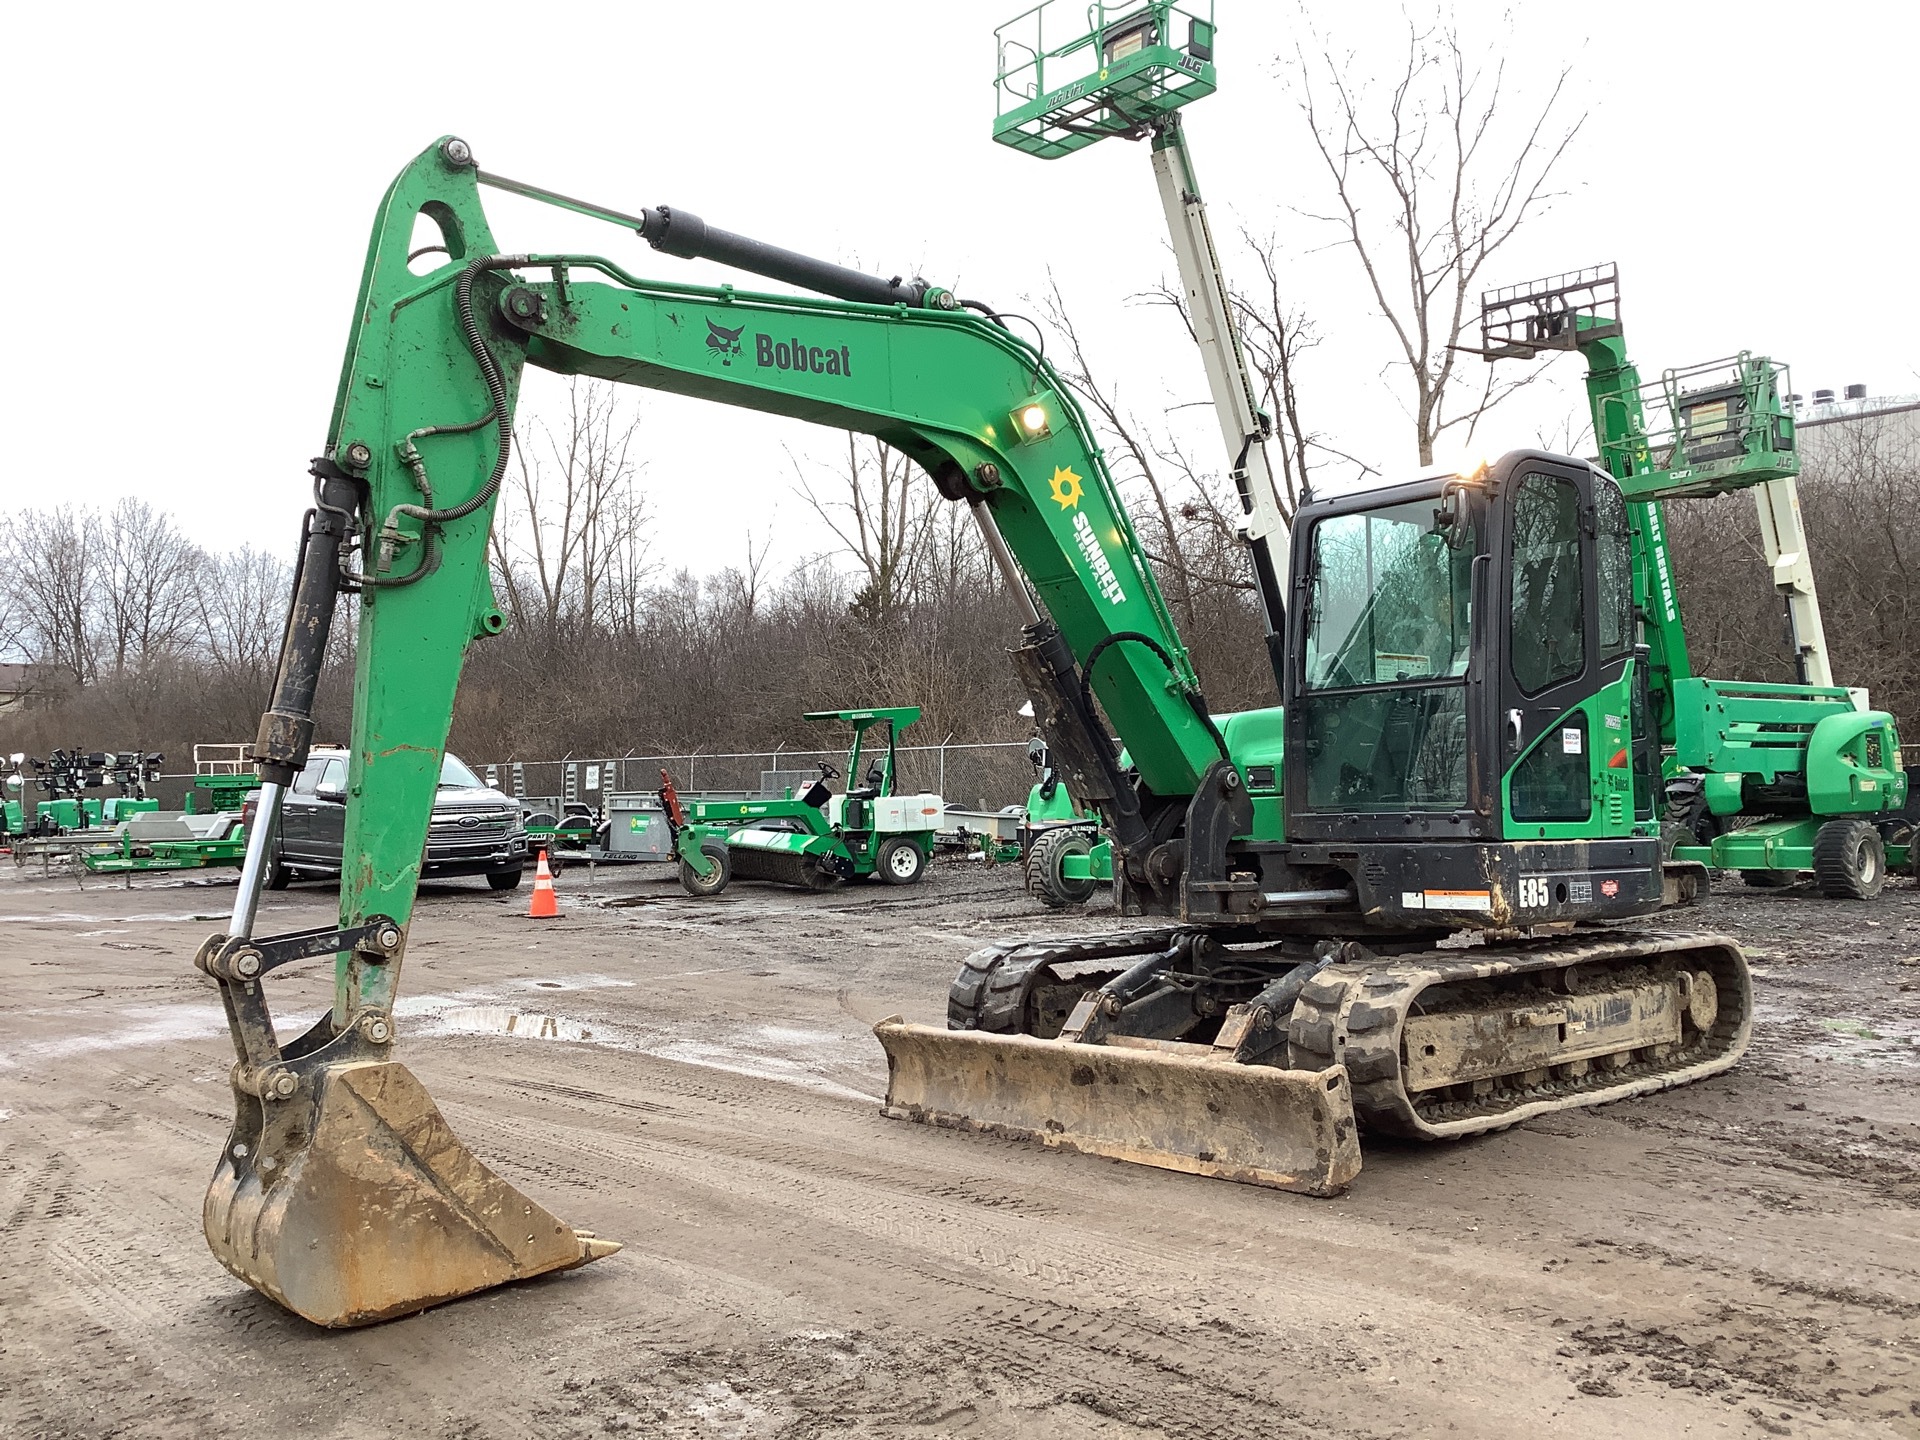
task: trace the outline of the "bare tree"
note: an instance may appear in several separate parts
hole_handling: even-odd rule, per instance
[[[1460,342],[1483,270],[1526,220],[1556,198],[1548,183],[1586,117],[1558,118],[1571,67],[1560,70],[1542,104],[1512,132],[1503,125],[1509,97],[1503,59],[1480,64],[1451,24],[1422,25],[1408,19],[1404,62],[1383,93],[1369,91],[1349,78],[1364,68],[1325,50],[1313,58],[1297,47],[1293,67],[1301,113],[1329,175],[1337,203],[1333,214],[1314,217],[1338,228],[1363,270],[1379,310],[1392,329],[1412,388],[1412,417],[1420,464],[1431,465],[1438,437],[1459,427],[1470,442],[1479,420],[1506,396],[1536,378],[1537,368],[1498,381],[1490,365],[1483,384],[1458,403],[1452,397]]]
[[[290,573],[280,557],[245,544],[236,552],[208,558],[201,570],[196,591],[198,623],[201,643],[217,675],[240,685],[266,686],[277,660],[289,595]],[[346,616],[337,616],[334,628],[335,635],[351,629]]]
[[[834,490],[821,494],[794,458],[798,492],[865,574],[865,583],[851,602],[853,611],[875,625],[891,625],[911,596],[939,508],[930,482],[908,456],[878,439],[847,432],[845,466],[833,475]]]
[[[10,517],[6,536],[5,571],[17,618],[17,644],[34,661],[78,685],[89,683],[97,672],[92,606],[96,582],[97,555],[88,533],[94,519],[90,512],[63,504],[51,510],[23,510]]]
[[[1277,455],[1282,492],[1279,507],[1290,524],[1300,497],[1311,489],[1310,450],[1318,440],[1303,424],[1296,380],[1300,358],[1319,342],[1304,310],[1283,294],[1276,239],[1271,235],[1258,238],[1242,231],[1243,243],[1260,265],[1261,283],[1255,290],[1232,287],[1230,295],[1243,354],[1257,384],[1262,408],[1271,417],[1275,429],[1267,448],[1270,466]]]
[[[725,567],[716,578],[727,604],[749,623],[758,614],[761,592],[766,580],[766,569],[772,538],[771,530],[757,544],[750,528],[746,534],[746,561],[742,567]]]
[[[167,515],[140,499],[127,496],[97,526],[99,536],[96,572],[100,667],[118,674],[178,650],[190,637],[196,618],[195,588],[204,557]]]
[[[514,468],[504,486],[490,545],[495,579],[515,623],[551,635],[565,624],[588,624],[607,619],[606,606],[616,606],[615,625],[631,634],[640,618],[633,609],[649,566],[646,505],[636,485],[639,463],[632,457],[641,419],[612,384],[576,378],[570,383],[564,425],[559,432],[539,423],[544,449],[523,442],[513,446]]]

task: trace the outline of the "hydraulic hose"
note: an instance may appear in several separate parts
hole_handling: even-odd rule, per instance
[[[1103,637],[1094,644],[1081,668],[1082,697],[1090,714],[1093,708],[1091,682],[1094,664],[1107,648],[1123,641],[1132,641],[1143,645],[1159,658],[1173,676],[1178,680],[1179,672],[1170,654],[1158,641],[1143,633],[1135,631],[1119,631]],[[1208,711],[1203,695],[1198,690],[1182,685],[1182,695],[1214,741],[1222,758],[1230,762],[1232,757],[1224,738]]]
[[[454,288],[460,326],[493,402],[490,410],[476,421],[453,425],[425,427],[409,433],[400,451],[421,493],[423,504],[397,504],[389,511],[381,529],[381,560],[388,560],[401,538],[396,521],[402,516],[418,519],[424,526],[422,540],[426,548],[421,563],[404,576],[391,577],[374,574],[348,574],[347,579],[366,587],[393,588],[420,582],[436,571],[441,561],[436,539],[439,526],[467,517],[492,500],[504,478],[510,458],[512,441],[511,404],[504,378],[482,334],[473,303],[473,283],[481,272],[528,263],[525,255],[475,257],[462,271]],[[435,435],[469,433],[493,422],[498,430],[497,455],[486,482],[467,501],[442,509],[434,509],[432,487],[424,460],[413,442]]]

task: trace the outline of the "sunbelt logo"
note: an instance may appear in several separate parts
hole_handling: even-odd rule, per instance
[[[835,347],[809,346],[799,339],[779,340],[765,333],[756,333],[754,338],[756,362],[759,367],[837,376],[851,376],[850,346]]]
[[[1084,512],[1076,511],[1073,521],[1073,529],[1076,541],[1089,567],[1099,592],[1113,605],[1120,605],[1126,598],[1113,567],[1098,539],[1092,524]]]

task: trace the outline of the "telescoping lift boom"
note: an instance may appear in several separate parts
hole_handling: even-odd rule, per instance
[[[889,1114],[1007,1130],[1188,1170],[1326,1194],[1358,1169],[1357,1123],[1437,1138],[1494,1128],[1539,1112],[1646,1092],[1726,1068],[1746,1045],[1749,1005],[1745,961],[1727,940],[1647,931],[1576,936],[1574,923],[1648,913],[1688,897],[1695,870],[1662,864],[1628,599],[1611,588],[1629,540],[1617,485],[1580,461],[1521,451],[1472,481],[1440,480],[1309,506],[1294,534],[1282,712],[1213,717],[1080,408],[1036,349],[936,285],[874,279],[712,229],[684,211],[613,212],[483,173],[462,142],[447,138],[419,155],[389,188],[376,221],[302,551],[273,699],[256,743],[264,791],[231,921],[196,956],[221,989],[235,1043],[236,1121],[204,1206],[210,1247],[237,1276],[322,1325],[366,1324],[509,1280],[583,1264],[618,1247],[569,1226],[493,1174],[460,1144],[394,1051],[393,1004],[464,648],[503,627],[486,572],[487,535],[525,365],[684,393],[880,436],[921,463],[945,497],[968,506],[1026,612],[1015,659],[1056,762],[1111,834],[1121,903],[1154,921],[1133,934],[1000,950],[969,961],[950,1002],[961,1031],[881,1024],[890,1066]],[[272,811],[311,742],[313,689],[338,594],[361,599],[339,923],[287,936],[255,933]],[[604,256],[497,253],[479,197],[489,184],[636,229],[664,253],[720,259],[836,298],[767,295],[642,279]],[[262,986],[283,964],[334,956],[335,1004],[305,1035],[281,1043]],[[419,216],[438,228],[444,256],[408,258]],[[1433,941],[1462,927],[1486,932],[1488,945],[1442,952]],[[1134,769],[1121,772],[1107,724],[1127,743]]]
[[[1617,267],[1605,265],[1493,291],[1482,299],[1482,352],[1489,362],[1577,349],[1588,364],[1586,383],[1600,462],[1626,494],[1635,555],[1635,597],[1648,637],[1650,721],[1664,756],[1664,795],[1678,857],[1740,872],[1749,885],[1785,885],[1807,870],[1829,898],[1871,899],[1889,871],[1912,865],[1911,825],[1902,814],[1909,792],[1894,717],[1869,706],[1864,693],[1835,686],[1797,492],[1799,457],[1793,415],[1783,402],[1784,366],[1750,353],[1674,371],[1646,385],[1626,354]],[[1710,680],[1692,673],[1665,528],[1665,504],[1750,488],[1756,501],[1764,560],[1779,597],[1798,684]]]

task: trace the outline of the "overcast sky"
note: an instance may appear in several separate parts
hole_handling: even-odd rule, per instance
[[[485,168],[625,209],[670,202],[729,229],[886,273],[915,272],[1013,310],[1056,275],[1107,374],[1143,416],[1205,396],[1198,356],[1167,316],[1127,301],[1171,268],[1144,146],[1116,140],[1050,163],[991,144],[993,31],[1015,0],[850,0],[816,3],[361,4],[19,6],[7,19],[8,268],[18,288],[5,364],[10,448],[0,475],[5,507],[138,494],[170,509],[210,548],[250,542],[289,554],[308,490],[304,466],[321,445],[374,205],[399,166],[443,132],[464,136]],[[1571,65],[1569,116],[1591,112],[1560,174],[1565,192],[1484,279],[1502,284],[1609,259],[1621,263],[1630,346],[1645,373],[1750,348],[1790,361],[1797,390],[1865,382],[1873,394],[1920,390],[1914,193],[1920,6],[1894,0],[1836,6],[1620,0],[1603,7],[1462,2],[1456,17],[1478,55],[1505,56],[1518,107]],[[1189,133],[1218,234],[1276,232],[1288,258],[1287,284],[1324,337],[1303,379],[1309,424],[1391,475],[1415,460],[1387,330],[1358,286],[1351,256],[1305,216],[1329,203],[1281,64],[1308,36],[1293,3],[1217,0],[1220,92],[1189,110]],[[807,426],[670,397],[644,396],[646,472],[661,557],[703,571],[740,559],[747,528],[774,533],[782,567],[830,543],[793,492],[792,454],[830,460],[835,436]],[[506,249],[592,249],[666,280],[739,278],[653,253],[635,236],[487,191],[496,236]],[[1399,4],[1321,0],[1305,10],[1364,84],[1397,64],[1405,33]],[[1578,405],[1579,362],[1563,357],[1549,379],[1482,433],[1486,453],[1556,435]],[[535,377],[521,414],[551,405],[557,380]]]

